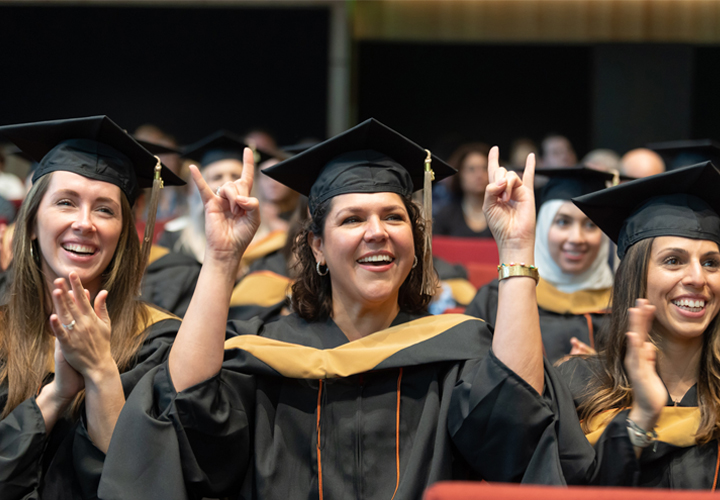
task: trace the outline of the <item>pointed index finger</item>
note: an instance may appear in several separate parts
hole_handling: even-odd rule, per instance
[[[523,174],[522,180],[524,185],[530,188],[530,192],[533,192],[534,188],[534,179],[536,163],[535,153],[530,153],[527,158],[525,168]]]
[[[496,182],[495,176],[497,171],[499,168],[499,150],[498,146],[493,146],[490,150],[488,156],[488,178],[490,183]]]
[[[251,148],[247,147],[243,151],[243,168],[241,176],[241,180],[248,186],[248,192],[244,195],[249,196],[252,191],[252,187],[254,182],[254,173],[255,167],[254,154]]]

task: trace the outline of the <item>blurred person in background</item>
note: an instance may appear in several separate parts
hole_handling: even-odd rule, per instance
[[[620,170],[623,175],[635,178],[641,178],[665,172],[665,164],[661,156],[652,150],[644,148],[638,148],[629,151],[623,155],[620,164]]]
[[[510,150],[510,165],[512,169],[522,171],[524,168],[527,156],[531,153],[535,154],[537,157],[538,149],[534,141],[528,138],[521,137],[521,138],[516,139],[512,142]]]
[[[188,190],[186,186],[173,187],[169,186],[162,190],[160,200],[158,204],[157,219],[161,221],[167,221],[185,215],[188,209],[187,202]],[[173,136],[168,134],[155,125],[145,124],[137,128],[133,134],[135,138],[150,144],[161,146],[173,150],[178,150],[178,144]],[[188,173],[182,171],[182,162],[178,153],[172,152],[157,154],[163,164],[167,166],[173,173],[186,180],[188,179]]]
[[[258,198],[260,202],[261,218],[264,224],[268,226],[270,230],[287,230],[289,225],[289,221],[298,205],[299,193],[267,176],[258,174],[256,177],[256,187]],[[258,172],[277,164],[280,160],[277,158],[272,158],[261,163],[258,168]]]
[[[488,183],[488,154],[490,147],[483,143],[476,142],[461,145],[449,158],[448,163],[459,171],[450,180],[450,191],[453,195],[452,201],[440,210],[434,218],[433,227],[433,235],[460,237],[472,237],[493,238],[482,210],[486,187]]]
[[[20,178],[11,173],[5,172],[5,156],[1,148],[0,150],[0,195],[7,200],[21,200],[24,198],[26,190],[24,184]]]
[[[577,157],[574,149],[569,139],[561,135],[553,133],[546,136],[541,143],[541,153],[539,165],[544,168],[550,168],[571,167],[577,165]]]
[[[594,149],[583,157],[580,163],[590,168],[607,172],[619,172],[620,168],[620,157],[615,151],[608,149]]]

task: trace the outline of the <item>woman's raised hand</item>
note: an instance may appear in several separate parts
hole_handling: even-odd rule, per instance
[[[204,205],[205,215],[205,228],[207,244],[206,253],[206,258],[211,257],[223,260],[240,258],[256,233],[260,223],[259,208],[258,200],[250,195],[252,189],[254,176],[254,157],[251,148],[245,148],[243,155],[243,167],[241,178],[233,182],[229,182],[220,187],[216,193],[212,191],[203,178],[197,167],[190,166],[193,179],[198,189]]]
[[[627,349],[624,364],[632,386],[633,396],[633,404],[629,417],[634,422],[642,428],[648,431],[653,428],[659,416],[660,412],[667,402],[667,391],[656,370],[656,348],[648,339],[648,333],[652,325],[655,309],[646,299],[637,299],[635,308],[629,308],[629,330],[626,334],[627,338]]]
[[[502,263],[504,254],[511,256],[534,249],[535,229],[535,214],[534,185],[535,157],[533,153],[528,156],[522,180],[515,172],[509,171],[499,165],[499,150],[496,145],[490,151],[488,157],[488,185],[486,189],[483,209],[490,228],[497,243]]]
[[[110,340],[111,334],[111,325],[106,303],[108,292],[104,290],[97,294],[93,306],[90,301],[89,293],[85,290],[76,272],[71,272],[68,277],[72,290],[68,289],[65,279],[60,277],[54,281],[55,288],[51,294],[54,306],[54,312],[50,317],[50,324],[52,331],[60,345],[64,360],[84,377],[90,377],[111,371],[117,371],[117,367],[112,357]]]

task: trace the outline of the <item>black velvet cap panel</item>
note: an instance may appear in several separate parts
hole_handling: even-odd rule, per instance
[[[720,177],[720,173],[709,161],[699,164],[633,181],[574,199],[574,203],[618,245],[618,255],[621,259],[631,245],[643,239],[660,236],[675,236],[714,241],[720,245]]]
[[[543,188],[540,195],[539,204],[549,200],[557,199],[562,200],[567,200],[604,189],[611,184],[615,175],[611,173],[589,168],[582,165],[566,168],[536,169],[536,176],[545,176],[550,179]]]
[[[108,182],[118,186],[127,197],[132,205],[142,188],[152,187],[157,159],[131,136],[106,116],[91,117],[0,126],[0,135],[11,141],[28,156],[39,163],[33,174],[33,183],[47,173],[58,171],[68,171],[96,180]],[[166,167],[162,165],[161,176],[166,185],[181,185],[185,183]]]
[[[319,204],[337,195],[351,193],[393,192],[406,196],[423,187],[426,151],[420,146],[372,118],[342,133],[263,171],[268,176],[309,197],[309,207],[312,214]],[[454,169],[432,154],[432,166],[436,181],[456,173]]]
[[[663,159],[666,164],[667,169],[671,170],[707,161],[711,161],[715,165],[720,165],[720,143],[710,139],[701,139],[699,140],[679,140],[648,144],[647,147],[657,152]]]

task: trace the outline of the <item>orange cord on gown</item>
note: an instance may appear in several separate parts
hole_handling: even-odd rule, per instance
[[[318,476],[319,500],[323,500],[323,487],[322,476],[321,453],[321,429],[320,425],[321,413],[321,400],[322,396],[323,380],[318,380],[319,384],[317,404],[317,420],[316,424],[317,434],[317,454]]]

